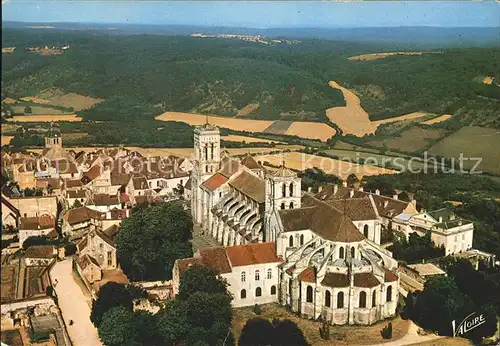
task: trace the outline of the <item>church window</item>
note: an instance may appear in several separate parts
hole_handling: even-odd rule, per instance
[[[247,273],[243,272],[241,274],[241,282],[245,282],[246,280],[246,274]]]
[[[211,147],[211,158],[213,161],[214,155],[214,145],[212,142]]]
[[[293,202],[290,202],[289,207],[289,209],[293,209],[294,207],[294,206]]]
[[[368,225],[364,225],[364,230],[363,232],[365,237],[368,238],[368,232],[369,228]]]
[[[372,298],[372,307],[376,307],[376,291],[373,291]]]
[[[255,295],[256,297],[260,297],[262,294],[262,289],[259,287],[257,287],[255,293]]]
[[[260,274],[259,270],[256,270],[255,273],[255,281],[259,281],[260,279]]]
[[[339,258],[342,259],[344,258],[344,248],[342,247],[340,247],[339,252]]]
[[[337,308],[344,308],[344,294],[343,292],[339,292],[337,295]]]
[[[240,297],[241,299],[245,299],[246,297],[246,290],[244,289],[242,289],[240,293]]]
[[[281,203],[281,210],[284,210],[285,208],[285,203]]]
[[[325,296],[325,305],[326,307],[330,307],[331,305],[331,295],[329,291],[326,291]]]
[[[267,279],[272,279],[272,269],[268,269],[267,272]]]
[[[290,236],[289,239],[289,247],[293,247],[293,236]]]
[[[282,184],[282,197],[286,197],[286,185],[284,184]]]
[[[366,292],[362,291],[361,290],[359,297],[359,307],[362,308],[366,308]]]
[[[276,295],[276,286],[274,285],[272,286],[271,287],[271,295]]]
[[[392,286],[388,286],[387,288],[386,295],[386,301],[388,302],[392,301]]]
[[[107,262],[108,266],[111,266],[112,264],[112,253],[113,252],[109,251],[107,253]]]
[[[292,196],[293,196],[294,191],[294,187],[293,183],[290,183],[289,188],[289,195]]]
[[[313,290],[312,286],[307,286],[306,295],[306,302],[311,302],[312,304],[313,300]]]
[[[205,171],[208,172],[208,165],[205,166]]]
[[[204,148],[204,156],[205,160],[208,160],[208,145],[205,145]]]
[[[300,245],[303,245],[304,243],[304,236],[302,233],[300,236]]]
[[[351,257],[354,258],[355,258],[355,248],[353,247],[351,247]]]

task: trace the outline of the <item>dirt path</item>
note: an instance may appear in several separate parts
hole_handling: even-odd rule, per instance
[[[69,335],[74,346],[101,346],[102,344],[98,336],[97,330],[90,321],[90,309],[88,300],[85,296],[82,291],[73,278],[72,271],[72,259],[67,259],[55,264],[50,273],[51,279],[53,283],[58,282],[54,287],[58,297],[58,301]],[[69,320],[73,320],[73,325],[69,325]]]
[[[426,336],[420,335],[419,336],[418,331],[419,327],[414,323],[410,320],[410,325],[407,333],[404,337],[394,341],[380,344],[370,345],[371,346],[396,346],[409,345],[413,344],[433,340],[437,340],[443,337],[433,334],[425,335]]]
[[[341,90],[344,96],[346,106],[330,108],[326,110],[326,115],[331,121],[339,126],[345,134],[352,134],[361,137],[365,135],[374,133],[380,125],[391,122],[415,119],[425,116],[427,113],[420,112],[416,112],[396,117],[375,121],[371,121],[369,118],[369,114],[362,108],[360,98],[350,90],[343,87],[334,81],[330,81],[328,86]]]

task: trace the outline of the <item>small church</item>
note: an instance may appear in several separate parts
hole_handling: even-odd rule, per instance
[[[174,288],[185,270],[194,263],[211,267],[228,281],[234,307],[275,302],[287,306],[305,318],[322,318],[335,325],[350,324],[368,325],[395,315],[398,300],[399,278],[395,271],[397,264],[390,252],[380,246],[381,218],[373,196],[367,193],[342,195],[336,191],[331,195],[301,191],[301,179],[283,163],[275,169],[265,168],[248,154],[242,159],[231,158],[226,151],[221,151],[219,128],[207,123],[195,128],[193,169],[191,175],[191,208],[193,221],[201,226],[203,231],[217,240],[221,248],[201,249],[190,259],[176,260],[173,272]]]

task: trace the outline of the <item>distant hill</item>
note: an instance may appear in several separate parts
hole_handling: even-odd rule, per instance
[[[67,28],[60,24],[50,24],[64,29],[42,29],[8,28],[8,21],[2,33],[3,47],[19,47],[12,54],[2,54],[2,90],[8,97],[36,96],[45,89],[54,87],[64,91],[87,95],[105,100],[90,110],[79,112],[87,120],[150,119],[166,110],[273,120],[298,120],[328,122],[325,112],[327,108],[345,105],[343,96],[339,90],[328,86],[329,81],[334,80],[358,95],[371,120],[384,119],[419,111],[440,114],[454,114],[452,122],[458,126],[469,125],[500,127],[500,102],[499,71],[500,47],[454,48],[442,46],[431,50],[440,54],[396,55],[369,61],[347,59],[362,54],[402,51],[408,46],[399,42],[351,42],[345,37],[337,41],[301,38],[299,44],[282,44],[266,45],[234,39],[200,38],[167,35],[125,34],[128,29],[138,32],[144,29],[134,26],[125,26],[104,32],[104,25],[89,27],[83,24],[71,24]],[[59,56],[45,56],[24,52],[26,46],[58,46],[68,44],[72,47]],[[360,39],[366,33],[366,40],[377,37],[381,40],[388,36],[403,38],[403,34],[392,34],[386,28],[386,36],[373,32],[369,36],[367,29],[334,29],[339,31],[346,30]],[[416,38],[419,34],[406,30],[406,36]],[[485,76],[492,79],[492,84],[481,83]],[[280,29],[273,29],[276,34],[284,34]],[[189,33],[192,29],[176,28]],[[116,30],[122,30],[120,35],[114,36]]]

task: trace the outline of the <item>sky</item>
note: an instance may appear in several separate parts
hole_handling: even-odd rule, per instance
[[[500,26],[500,2],[490,1],[371,1],[367,2],[297,1],[179,1],[90,1],[46,0],[33,1],[13,0],[2,0],[3,21],[42,22],[118,23],[216,26],[265,28],[306,27],[326,28],[331,27],[363,27],[426,26],[457,27]]]

